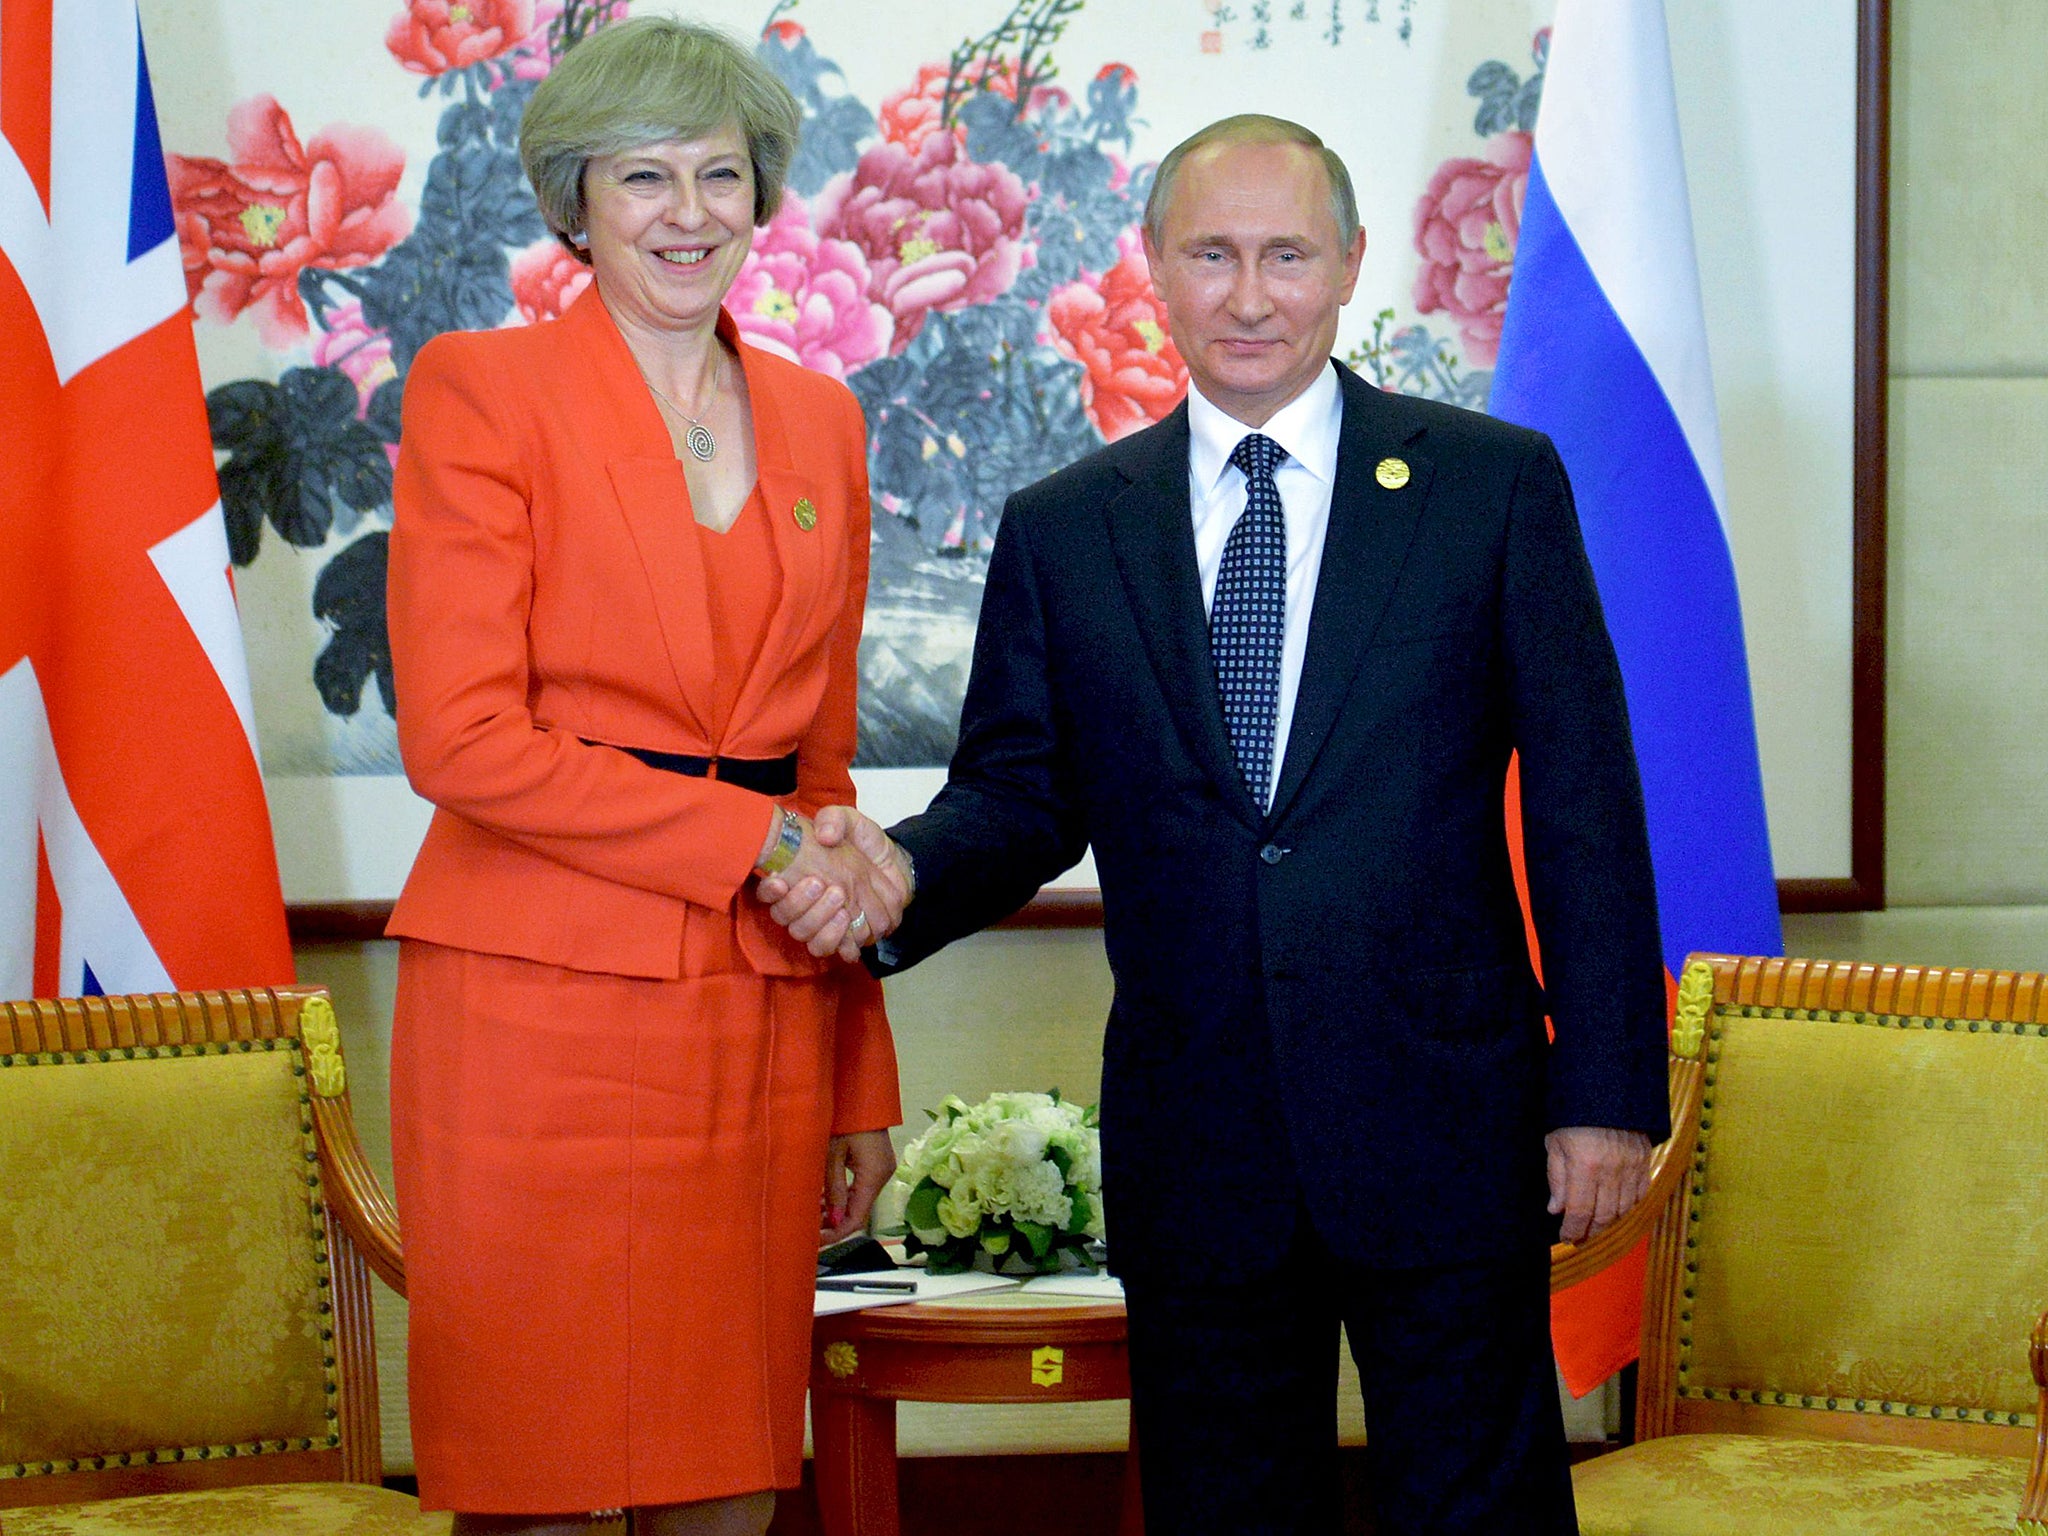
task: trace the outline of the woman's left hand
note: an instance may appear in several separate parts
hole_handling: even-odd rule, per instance
[[[820,1244],[836,1242],[863,1230],[878,1194],[897,1166],[893,1146],[886,1129],[832,1136],[829,1143],[821,1221]]]

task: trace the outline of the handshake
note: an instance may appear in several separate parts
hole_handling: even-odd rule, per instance
[[[877,823],[850,806],[827,806],[811,822],[797,817],[803,833],[793,858],[777,872],[759,878],[755,894],[771,907],[771,915],[816,957],[836,954],[857,963],[862,947],[876,942],[894,930],[916,889],[911,859]]]

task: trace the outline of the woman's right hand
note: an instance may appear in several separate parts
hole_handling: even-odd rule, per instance
[[[804,837],[795,858],[781,871],[758,882],[757,895],[771,905],[771,915],[815,956],[835,954],[857,963],[861,948],[889,934],[898,924],[909,896],[908,879],[885,833],[865,817],[858,818],[867,824],[848,836],[842,828],[829,846],[809,819],[802,818]],[[849,808],[833,807],[828,815],[859,816]],[[879,863],[864,847],[871,844],[884,851]]]

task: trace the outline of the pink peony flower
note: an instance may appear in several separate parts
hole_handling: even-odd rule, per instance
[[[1042,113],[1050,109],[1064,109],[1073,107],[1073,99],[1064,88],[1056,85],[1042,85],[1033,87],[1027,108],[1032,115]],[[1014,97],[1014,91],[1005,93]]]
[[[407,0],[406,9],[393,19],[386,36],[386,47],[408,71],[434,77],[502,55],[526,40],[534,27],[534,0]]]
[[[1440,165],[1416,207],[1414,244],[1423,261],[1415,282],[1414,300],[1421,313],[1448,312],[1456,322],[1464,340],[1468,363],[1491,366],[1496,360],[1532,151],[1531,135],[1509,130],[1492,139],[1485,159],[1453,158]]]
[[[884,98],[878,113],[878,124],[885,139],[902,145],[913,153],[938,129],[944,84],[949,72],[944,65],[927,64],[920,66],[915,84]]]
[[[393,197],[404,165],[403,152],[375,128],[331,125],[302,148],[287,115],[267,93],[237,104],[228,115],[228,139],[234,161],[167,154],[167,167],[188,288],[196,313],[225,324],[253,306],[263,343],[274,348],[288,347],[308,333],[308,319],[298,292],[298,274],[306,267],[340,270],[373,262],[410,230],[411,213]]]
[[[786,192],[778,214],[755,234],[753,245],[724,302],[744,336],[753,344],[838,379],[888,350],[895,324],[889,309],[869,298],[870,265],[859,247],[843,239],[822,239],[812,230],[804,204],[794,192]]]
[[[915,84],[883,99],[877,119],[884,138],[916,153],[930,135],[938,130],[949,68],[946,64],[928,63],[920,66]],[[989,82],[990,88],[1014,101],[1016,89],[1013,72],[999,67]],[[967,92],[987,72],[978,66],[971,66],[961,91]],[[964,128],[956,124],[953,133],[964,140]]]
[[[553,61],[549,49],[549,27],[559,16],[563,8],[562,0],[535,0],[532,22],[526,37],[505,55],[505,61],[515,79],[538,82],[551,71]]]
[[[550,28],[564,10],[563,0],[534,0],[532,23],[524,39],[503,55],[505,64],[514,78],[526,81],[537,81],[546,77],[553,67],[555,56],[551,51]],[[628,0],[605,0],[604,4],[585,7],[585,15],[594,27],[625,18]]]
[[[1082,398],[1089,417],[1106,441],[1113,441],[1162,419],[1186,393],[1189,374],[1168,333],[1166,309],[1153,290],[1138,230],[1130,227],[1118,237],[1119,260],[1098,282],[1082,279],[1053,293],[1047,309],[1059,351],[1083,365]]]
[[[316,366],[335,366],[355,385],[359,399],[357,418],[362,419],[377,388],[397,377],[390,338],[385,331],[370,326],[364,318],[360,302],[350,302],[327,310],[323,330],[313,343],[313,361]]]
[[[511,262],[510,283],[516,307],[517,322],[529,324],[558,318],[593,279],[592,267],[576,259],[557,241],[551,238],[522,250]]]
[[[971,161],[952,134],[930,134],[916,153],[888,140],[866,151],[852,174],[837,177],[821,192],[814,215],[821,236],[851,241],[863,251],[870,266],[869,295],[887,307],[895,321],[892,352],[901,352],[918,333],[929,310],[950,311],[990,300],[1006,291],[1033,257],[1023,242],[1024,216],[1030,193],[1008,167]]]
[[[928,63],[919,67],[916,83],[883,99],[877,119],[884,137],[915,153],[938,127],[949,70],[945,64]],[[990,67],[979,63],[966,66],[955,100],[956,107],[985,80],[987,89],[1013,102],[1018,94],[1015,65],[1006,59]],[[1057,85],[1034,86],[1027,108],[1035,114],[1051,107],[1072,105],[1070,96]],[[952,131],[964,143],[965,127],[956,122]]]

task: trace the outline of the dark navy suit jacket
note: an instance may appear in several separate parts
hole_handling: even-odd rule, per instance
[[[1648,846],[1622,691],[1563,469],[1547,438],[1484,416],[1377,390],[1340,367],[1343,415],[1335,492],[1295,713],[1270,811],[1254,806],[1231,754],[1210,656],[1189,511],[1187,408],[1011,497],[991,561],[956,759],[930,810],[892,829],[916,859],[918,894],[878,969],[886,974],[1010,913],[1093,846],[1116,993],[1104,1040],[1103,1149],[1114,1268],[1252,1278],[1306,1210],[1335,1254],[1372,1265],[1454,1262],[1522,1252],[1545,1219],[1544,1132],[1587,1124],[1666,1134],[1665,995]],[[1504,778],[1519,751],[1527,867],[1546,985],[1533,975],[1503,827]]]

